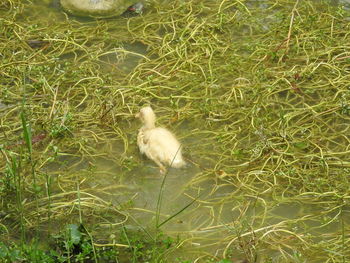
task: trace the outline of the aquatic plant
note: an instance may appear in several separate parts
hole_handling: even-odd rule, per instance
[[[85,226],[86,247],[95,248],[97,259],[102,248],[125,253],[136,261],[144,255],[154,262],[194,261],[247,260],[251,262],[349,262],[349,173],[350,169],[349,110],[350,93],[349,54],[349,5],[324,1],[266,0],[262,1],[149,1],[142,16],[98,20],[73,17],[38,0],[26,1],[6,0],[0,2],[0,151],[1,241],[16,254],[26,251],[25,241],[64,232],[55,226],[73,224]],[[185,157],[191,165],[180,174],[170,169],[169,174],[162,178],[154,167],[139,156],[136,144],[138,123],[133,116],[143,104],[156,105],[161,117],[159,123],[175,132],[183,143]],[[156,255],[159,230],[175,241]],[[142,240],[138,243],[122,236],[122,228],[130,237],[135,233]],[[89,258],[95,261],[92,249]],[[156,204],[162,194],[161,206]]]

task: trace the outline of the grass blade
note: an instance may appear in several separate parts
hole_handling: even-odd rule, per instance
[[[32,139],[31,128],[30,123],[27,122],[24,112],[22,111],[20,114],[21,119],[22,123],[23,131],[23,136],[27,146],[27,148],[31,159],[32,151]]]
[[[159,228],[163,225],[165,224],[172,219],[181,213],[190,206],[196,201],[198,200],[199,196],[198,197],[194,199],[184,207],[174,214],[172,215],[168,218],[158,225],[157,224],[157,228]]]

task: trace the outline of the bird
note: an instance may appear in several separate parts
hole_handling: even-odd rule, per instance
[[[156,116],[153,110],[150,106],[145,106],[140,109],[139,113],[136,114],[136,117],[140,119],[143,125],[139,130],[137,138],[137,144],[141,153],[144,154],[158,165],[160,169],[160,172],[164,174],[166,170],[165,166],[169,166],[175,168],[179,168],[184,167],[186,163],[183,158],[182,153],[182,147],[180,143],[176,138],[172,132],[165,128],[155,126]]]

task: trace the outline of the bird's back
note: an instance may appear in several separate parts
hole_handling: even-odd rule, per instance
[[[185,163],[182,157],[181,146],[179,142],[175,137],[170,131],[166,129],[161,127],[156,128],[144,131],[144,140],[148,146],[150,152],[154,155],[162,162],[177,168],[182,167]]]

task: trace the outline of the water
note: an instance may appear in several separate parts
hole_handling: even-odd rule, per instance
[[[76,190],[77,181],[86,205],[92,207],[86,215],[88,222],[96,220],[101,229],[106,229],[115,223],[118,227],[122,223],[130,230],[154,229],[157,218],[157,205],[161,196],[161,202],[159,222],[162,222],[182,209],[196,199],[187,209],[162,226],[164,233],[173,237],[179,236],[187,240],[186,244],[168,258],[173,259],[180,256],[194,259],[205,253],[219,256],[233,254],[232,260],[244,259],[243,247],[248,249],[258,243],[264,243],[258,255],[271,254],[276,263],[281,256],[280,248],[292,253],[290,246],[296,244],[301,247],[307,242],[320,242],[332,235],[337,236],[342,230],[342,224],[350,224],[350,210],[348,205],[344,206],[340,218],[338,204],[325,205],[321,203],[325,196],[318,196],[313,193],[303,196],[281,197],[285,194],[278,192],[270,181],[270,177],[276,176],[274,171],[249,170],[250,163],[241,164],[241,159],[229,160],[235,172],[227,175],[225,170],[215,167],[222,153],[220,142],[225,140],[216,135],[201,133],[202,121],[190,120],[171,127],[185,146],[185,156],[188,160],[188,166],[183,169],[169,169],[163,189],[161,189],[163,177],[154,163],[139,154],[135,140],[139,124],[136,119],[119,125],[126,130],[128,147],[120,137],[111,137],[106,144],[98,143],[90,146],[95,157],[81,157],[72,151],[71,155],[61,153],[55,162],[46,165],[42,168],[53,177],[52,192],[61,201],[58,194]],[[110,72],[110,74],[128,74],[139,64],[147,53],[147,43],[118,40],[114,43],[111,36],[110,43],[99,43],[100,39],[89,39],[89,43],[103,46],[108,51],[98,59],[101,72]],[[66,16],[55,5],[45,4],[35,1],[32,9],[24,13],[38,26],[54,26],[55,21],[77,21],[79,26],[93,29],[102,25],[104,21]],[[267,135],[262,127],[253,137],[248,137],[242,146],[259,154]],[[287,92],[278,94],[279,103],[287,100],[302,109],[305,103],[296,95],[291,95]],[[78,59],[87,54],[68,51],[57,58],[61,61]],[[346,139],[338,137],[334,141],[334,145],[328,145],[332,149],[336,149],[346,143]],[[275,18],[273,13],[264,19],[264,33],[270,29],[269,25]],[[268,1],[250,1],[249,5],[270,8]],[[106,208],[106,215],[94,214],[94,205]],[[243,26],[241,34],[245,36],[250,34],[249,28]],[[126,18],[115,18],[115,22],[126,25]],[[334,1],[334,4],[343,4],[349,9],[349,1]],[[253,177],[255,190],[245,183]],[[230,246],[232,240],[237,240],[237,236],[242,237],[238,244]],[[289,185],[286,181],[276,181],[276,185],[284,184]],[[274,111],[283,109],[277,102]],[[110,34],[116,37],[120,33],[112,30]],[[6,106],[0,102],[0,110]],[[273,235],[273,230],[282,235]],[[315,262],[324,262],[316,257]],[[72,218],[76,217],[78,213],[72,213]],[[292,178],[297,186],[299,181]],[[101,231],[100,236],[108,235]],[[67,216],[62,221],[69,221]],[[312,101],[317,98],[308,98]],[[167,122],[161,118],[162,123]]]

